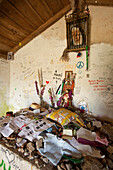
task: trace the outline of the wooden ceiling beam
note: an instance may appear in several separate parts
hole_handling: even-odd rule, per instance
[[[15,47],[14,46],[18,44],[16,43],[15,42],[11,40],[6,37],[4,37],[4,36],[0,34],[0,42],[11,47]]]
[[[11,51],[9,50],[13,49],[6,44],[4,44],[0,42],[0,50],[7,51]]]
[[[17,7],[19,6],[16,7],[15,3],[14,5],[14,1],[8,0],[8,1],[12,6],[15,11],[23,18],[24,16],[24,21],[25,19],[27,23],[28,22],[33,28],[36,27],[28,18],[25,17],[27,16],[25,16],[19,11]]]
[[[29,23],[31,23],[34,28],[34,30],[43,23],[41,22],[40,22],[39,18],[37,16],[35,12],[34,14],[34,12],[28,2],[27,4],[25,0],[9,0],[9,1],[22,15],[27,19]]]
[[[58,0],[58,5],[59,3],[60,8],[64,8],[63,7],[61,0]]]
[[[43,0],[42,1],[45,7],[51,16],[53,16],[53,14],[50,8],[46,2],[47,1]]]
[[[42,2],[42,0],[29,0],[29,1],[32,5],[35,10],[41,17],[41,19],[42,17],[45,23],[49,18],[50,20],[50,16],[51,17],[49,13]],[[48,0],[48,2],[49,2],[49,1]]]
[[[16,10],[14,6],[7,0],[4,0],[3,3],[0,4],[0,11],[2,11],[2,13],[3,13],[9,18],[19,25],[29,33],[33,32],[35,30],[33,26],[31,26],[31,24],[26,20],[22,14],[17,11],[19,10]]]
[[[28,35],[29,34],[24,28],[19,25],[14,21],[7,16],[1,11],[0,12],[0,21],[2,25],[8,28],[13,31],[16,31],[17,33],[18,34],[22,37],[24,37]]]
[[[11,49],[15,46],[13,45],[14,46],[7,44],[3,43],[0,38],[0,49],[8,51],[10,51],[10,49]]]
[[[31,3],[30,4],[29,0],[24,0],[32,9],[35,13],[41,22],[44,23],[45,22],[41,16],[39,14],[33,7]]]
[[[5,51],[4,51],[0,49],[0,59],[3,58],[3,59],[7,59],[7,53],[9,52]]]
[[[62,17],[66,14],[64,13],[67,13],[71,8],[70,4],[66,6],[59,12],[52,17],[46,22],[37,29],[23,40],[22,42],[21,40],[21,47],[18,45],[17,45],[13,48],[10,50],[15,53],[17,51],[23,46],[29,42],[34,38],[44,31],[45,30],[50,26],[60,19]]]
[[[86,0],[86,4],[90,5],[101,6],[111,6],[112,8],[113,4],[113,0]]]
[[[5,55],[0,53],[0,59],[5,59],[6,60],[7,59],[7,55]]]
[[[44,23],[44,21],[40,16],[35,10],[31,4],[28,0],[24,0],[25,2],[34,13],[41,22],[42,23]]]
[[[15,31],[14,33],[9,30],[5,27],[1,25],[0,26],[0,35],[2,35],[7,38],[8,36],[8,40],[9,39],[16,43],[18,43],[23,39],[21,37],[15,34]]]
[[[71,4],[70,0],[60,0],[63,6],[65,6],[69,4]]]
[[[1,4],[3,0],[0,0],[0,2]]]
[[[0,48],[0,54],[5,55],[7,55],[7,51],[1,50]]]

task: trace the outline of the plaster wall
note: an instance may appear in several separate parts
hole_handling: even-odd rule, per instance
[[[17,170],[40,170],[40,168],[38,168],[35,166],[34,166],[29,162],[23,159],[18,155],[15,153],[11,151],[7,148],[0,144],[0,170],[6,169]]]
[[[10,77],[10,66],[9,62],[3,59],[0,59],[0,116],[5,115],[6,111],[10,110],[9,109],[9,93]]]
[[[48,91],[49,88],[53,88],[55,92],[62,81],[65,75],[65,71],[72,70],[76,75],[73,102],[75,106],[79,107],[83,106],[87,111],[96,116],[111,118],[113,117],[113,54],[113,30],[112,32],[113,24],[113,8],[107,7],[96,7],[90,6],[91,20],[91,42],[89,58],[89,69],[90,70],[86,71],[86,51],[82,51],[82,56],[79,58],[76,57],[78,53],[69,53],[70,62],[62,62],[60,59],[63,51],[66,47],[66,34],[65,17],[62,18],[56,23],[45,31],[40,35],[34,39],[28,44],[19,50],[15,55],[15,60],[10,62],[10,105],[13,105],[14,109],[17,110],[21,108],[28,107],[34,102],[39,103],[39,98],[36,93],[34,80],[38,80],[38,69],[42,69],[43,73],[43,77],[44,83],[46,87],[44,94],[44,100],[50,104],[50,101]],[[83,66],[81,69],[79,66],[79,62],[82,62]],[[55,76],[55,73],[60,74],[60,76]]]

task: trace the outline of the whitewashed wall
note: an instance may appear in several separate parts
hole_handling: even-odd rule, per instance
[[[102,117],[105,116],[112,119],[113,113],[113,51],[113,30],[112,32],[113,24],[113,8],[107,7],[94,7],[90,6],[91,20],[91,41],[89,63],[89,69],[90,70],[86,71],[86,53],[84,50],[80,58],[76,58],[77,54],[76,52],[68,54],[70,58],[69,62],[64,62],[60,61],[60,58],[64,49],[66,48],[66,32],[65,19],[64,17],[52,26],[45,31],[39,36],[34,39],[28,44],[19,50],[15,55],[15,59],[10,64],[10,104],[14,106],[15,110],[25,107],[30,107],[31,103],[35,102],[39,103],[39,99],[37,95],[36,96],[35,83],[34,85],[35,80],[38,80],[38,69],[42,68],[44,80],[44,84],[46,84],[46,89],[44,95],[44,100],[50,103],[48,92],[48,88],[52,87],[56,91],[59,85],[64,77],[66,71],[71,70],[76,74],[74,94],[73,102],[75,106],[79,106],[83,101],[84,106],[88,111],[97,116],[97,115]],[[76,65],[80,61],[84,62],[84,67],[81,69],[77,68]],[[54,76],[55,71],[63,76],[60,77]],[[49,81],[48,85],[46,81]]]
[[[10,76],[10,66],[9,62],[3,59],[0,59],[0,116],[5,115],[6,115],[6,111],[10,110],[9,109],[9,92]]]

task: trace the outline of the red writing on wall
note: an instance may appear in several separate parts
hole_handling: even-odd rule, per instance
[[[93,85],[93,90],[96,91],[103,91],[107,90],[107,85],[104,84],[104,80],[88,80],[89,83],[92,87]]]

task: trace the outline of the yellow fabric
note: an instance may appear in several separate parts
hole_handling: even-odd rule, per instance
[[[45,116],[48,118],[52,118],[51,119],[56,121],[60,123],[62,126],[66,125],[71,122],[71,121],[75,119],[81,124],[82,124],[80,120],[79,119],[77,114],[68,110],[64,108],[60,108],[62,109],[59,109]]]

